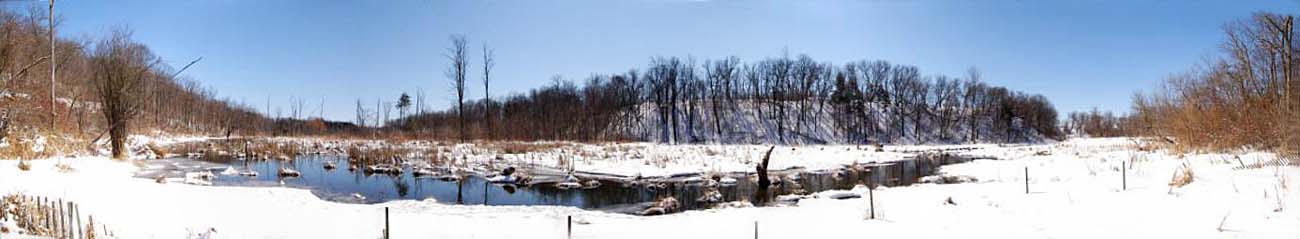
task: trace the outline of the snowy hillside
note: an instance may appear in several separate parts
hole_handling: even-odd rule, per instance
[[[781,144],[909,144],[1006,143],[1046,142],[1053,141],[1034,130],[1018,124],[1011,127],[1012,136],[1008,137],[1005,131],[995,130],[991,120],[978,120],[974,126],[958,121],[966,113],[961,113],[948,117],[948,130],[942,130],[939,126],[945,118],[930,112],[916,112],[919,117],[912,116],[912,112],[882,104],[868,103],[864,115],[856,115],[868,123],[855,133],[848,129],[856,123],[853,116],[837,113],[835,106],[825,101],[810,100],[805,102],[784,102],[785,114],[780,114],[776,103],[742,100],[732,104],[718,102],[715,115],[713,101],[701,101],[694,103],[681,103],[678,107],[676,128],[672,127],[673,114],[664,115],[655,103],[640,104],[636,112],[626,112],[621,121],[615,121],[609,130],[614,134],[625,134],[642,141],[662,143]]]

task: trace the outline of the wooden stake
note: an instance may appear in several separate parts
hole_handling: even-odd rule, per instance
[[[1121,163],[1122,175],[1122,190],[1126,190],[1126,170],[1127,172],[1126,162],[1122,161]]]
[[[65,223],[63,227],[65,234],[65,238],[72,238],[76,235],[73,234],[74,231],[72,227],[74,223],[72,209],[72,204],[74,203],[70,202],[66,202],[66,206],[64,208],[64,213]]]
[[[69,207],[68,213],[69,217],[69,233],[68,237],[77,239],[81,238],[80,235],[80,229],[79,218],[77,210],[77,206],[74,202],[68,201]]]
[[[64,214],[63,205],[63,199],[58,199],[55,211],[56,217],[57,215],[56,222],[56,234],[61,237],[64,232],[66,225],[65,221],[66,217]]]
[[[384,215],[385,222],[384,237],[386,239],[390,239],[391,231],[390,225],[389,222],[389,208],[385,206]]]
[[[875,219],[874,200],[874,192],[873,194],[874,189],[872,187],[868,187],[869,196],[870,210],[870,219]]]
[[[42,198],[37,198],[36,200],[38,213],[42,215],[46,215],[46,211],[44,209],[44,202],[43,204],[44,199]],[[44,218],[45,227],[49,228],[49,223],[48,216]]]
[[[758,239],[758,222],[756,221],[754,221],[754,239]]]
[[[1030,193],[1029,188],[1029,178],[1028,167],[1025,167],[1024,169],[1025,187],[1025,193],[1028,194]]]
[[[86,238],[85,231],[84,233],[84,228],[81,221],[81,216],[80,212],[79,205],[74,204],[74,208],[77,228],[76,229],[78,237],[79,238]]]
[[[567,238],[572,238],[572,217],[571,215],[567,217]]]

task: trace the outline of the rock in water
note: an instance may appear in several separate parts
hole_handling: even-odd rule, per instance
[[[739,181],[734,178],[730,177],[722,177],[719,181],[720,185],[724,187],[736,186],[738,182]]]
[[[511,184],[516,182],[517,180],[516,178],[512,176],[498,175],[490,178],[488,178],[488,181],[492,183],[505,184]]]
[[[586,189],[592,189],[600,187],[602,185],[600,181],[596,180],[590,180],[583,183],[583,188]]]
[[[696,199],[697,202],[704,203],[718,203],[723,200],[723,196],[718,190],[714,189],[708,189],[702,192],[703,195]]]
[[[679,208],[679,204],[676,198],[672,197],[665,197],[656,203],[656,207],[662,208],[666,212],[675,212]]]
[[[234,175],[239,173],[240,172],[232,167],[228,167],[220,173],[223,175]]]
[[[299,171],[288,168],[281,168],[279,171],[279,175],[285,177],[298,177],[302,175]]]
[[[645,216],[662,215],[666,213],[666,212],[663,208],[655,207],[650,207],[652,208],[648,208],[641,212],[641,215]]]
[[[501,174],[503,176],[511,176],[516,170],[513,166],[509,166],[504,169],[503,170]]]
[[[431,176],[437,176],[437,172],[430,168],[426,168],[422,167],[415,169],[412,173],[412,175],[416,177]]]
[[[563,190],[578,188],[582,187],[583,186],[579,183],[575,182],[562,182],[556,184],[556,187]]]

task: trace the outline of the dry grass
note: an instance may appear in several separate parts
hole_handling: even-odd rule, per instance
[[[158,157],[166,157],[167,153],[168,153],[166,149],[157,145],[158,144],[150,143],[146,145],[147,149],[151,151],[152,153]]]
[[[547,151],[571,145],[570,144],[564,143],[540,142],[501,141],[500,141],[493,142],[482,145],[483,148],[506,154],[522,154],[526,153]]]
[[[58,170],[58,172],[65,173],[75,172],[76,170],[71,165],[64,163],[60,163],[55,165]]]
[[[11,136],[4,139],[8,144],[8,146],[0,149],[0,158],[15,159],[23,160],[26,159],[33,159],[39,157],[39,153],[32,151],[32,144],[26,140],[21,140],[11,135]]]
[[[1284,210],[1285,206],[1285,198],[1288,196],[1283,193],[1289,192],[1288,187],[1288,179],[1287,175],[1284,171],[1279,168],[1275,170],[1275,177],[1277,180],[1277,185],[1274,189],[1274,196],[1276,200],[1276,207],[1273,211],[1278,212]]]
[[[1170,182],[1168,185],[1172,188],[1176,188],[1186,186],[1194,181],[1194,173],[1192,169],[1188,164],[1184,163],[1182,166],[1176,169]]]
[[[410,155],[411,149],[404,147],[397,147],[387,146],[388,144],[382,147],[369,148],[356,145],[350,145],[344,150],[347,152],[349,160],[355,164],[366,165],[377,163],[388,163],[391,161],[400,159],[406,155]],[[438,160],[440,157],[435,154],[433,160]]]
[[[24,160],[20,160],[17,166],[21,171],[30,171],[31,167],[30,163],[28,161]]]
[[[39,207],[36,202],[32,200],[33,198],[18,194],[4,196],[0,201],[5,206],[0,206],[5,209],[3,213],[13,218],[8,219],[16,223],[16,226],[31,235],[44,236],[54,235],[55,230],[40,222],[51,220],[50,216],[53,209],[47,206]]]

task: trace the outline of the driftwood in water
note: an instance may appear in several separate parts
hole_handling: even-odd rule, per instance
[[[771,182],[768,178],[768,167],[771,154],[776,146],[772,146],[766,153],[761,162],[756,168],[758,176],[758,185],[760,189],[764,189],[770,186]]]

